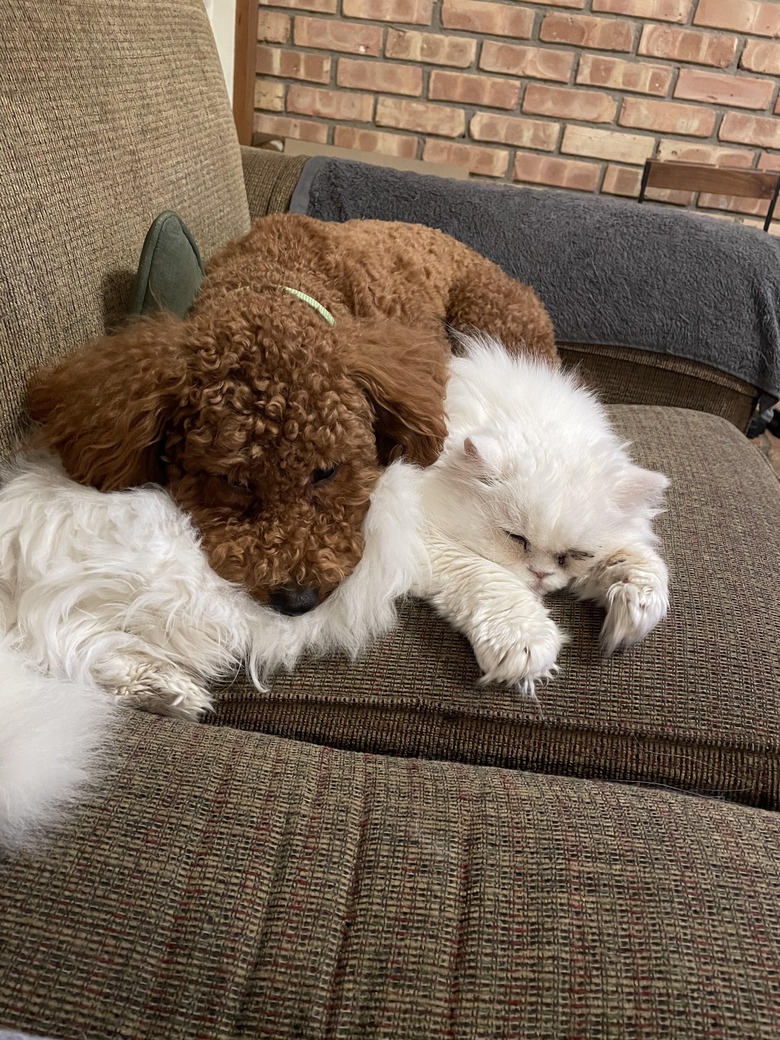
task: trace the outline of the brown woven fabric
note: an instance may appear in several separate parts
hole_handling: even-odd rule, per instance
[[[266,695],[239,681],[222,690],[215,721],[353,749],[527,768],[551,773],[661,784],[770,807],[780,806],[780,628],[777,623],[777,594],[780,569],[780,485],[760,452],[723,420],[687,410],[618,406],[612,410],[620,431],[634,441],[638,460],[673,477],[668,511],[657,521],[672,574],[671,615],[646,641],[622,655],[604,661],[598,654],[599,609],[561,596],[552,601],[553,614],[573,638],[561,656],[562,674],[540,693],[541,711],[506,688],[477,689],[478,671],[468,644],[422,604],[412,603],[403,610],[401,627],[353,664],[339,657],[305,662],[291,675],[279,675]]]
[[[220,1038],[489,1038],[627,1040],[662,1037],[775,1038],[780,1017],[780,823],[775,814],[662,792],[491,769],[345,753],[231,730],[216,730],[134,715],[128,720],[109,790],[74,820],[45,853],[28,861],[0,863],[0,1024],[50,1036],[102,1039]]]
[[[27,369],[101,333],[126,315],[134,273],[146,232],[155,216],[164,209],[175,209],[193,232],[204,257],[249,226],[238,145],[211,30],[201,0],[139,0],[130,4],[122,0],[0,0],[3,43],[0,53],[0,170],[0,295],[3,317],[0,328],[0,454],[7,451],[21,424],[21,398]]]
[[[559,344],[560,354],[567,365],[577,365],[587,384],[599,390],[603,401],[612,404],[648,404],[695,409],[723,417],[744,432],[747,428],[755,407],[758,391],[749,383],[698,362],[628,347],[574,344]]]
[[[242,147],[241,152],[245,182],[251,219],[277,212],[286,212],[303,168],[307,162],[308,156],[287,156],[273,151],[249,147]]]

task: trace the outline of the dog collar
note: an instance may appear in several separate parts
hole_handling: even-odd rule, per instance
[[[335,320],[332,314],[320,303],[316,299],[301,291],[291,287],[283,286],[284,291],[288,292],[310,306],[331,326],[335,324]]]

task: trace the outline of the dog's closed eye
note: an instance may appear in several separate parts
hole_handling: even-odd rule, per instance
[[[312,486],[319,486],[329,481],[336,473],[338,469],[337,465],[315,469],[312,474],[311,480]]]

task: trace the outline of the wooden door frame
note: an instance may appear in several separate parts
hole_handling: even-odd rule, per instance
[[[236,5],[233,93],[233,113],[239,141],[243,145],[251,145],[253,134],[254,99],[256,71],[257,32],[259,9],[258,0],[237,0]]]

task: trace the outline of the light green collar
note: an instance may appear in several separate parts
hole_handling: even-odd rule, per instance
[[[320,303],[316,299],[297,289],[287,286],[283,286],[284,291],[288,292],[307,304],[311,307],[331,326],[335,324],[335,320],[332,314]]]

